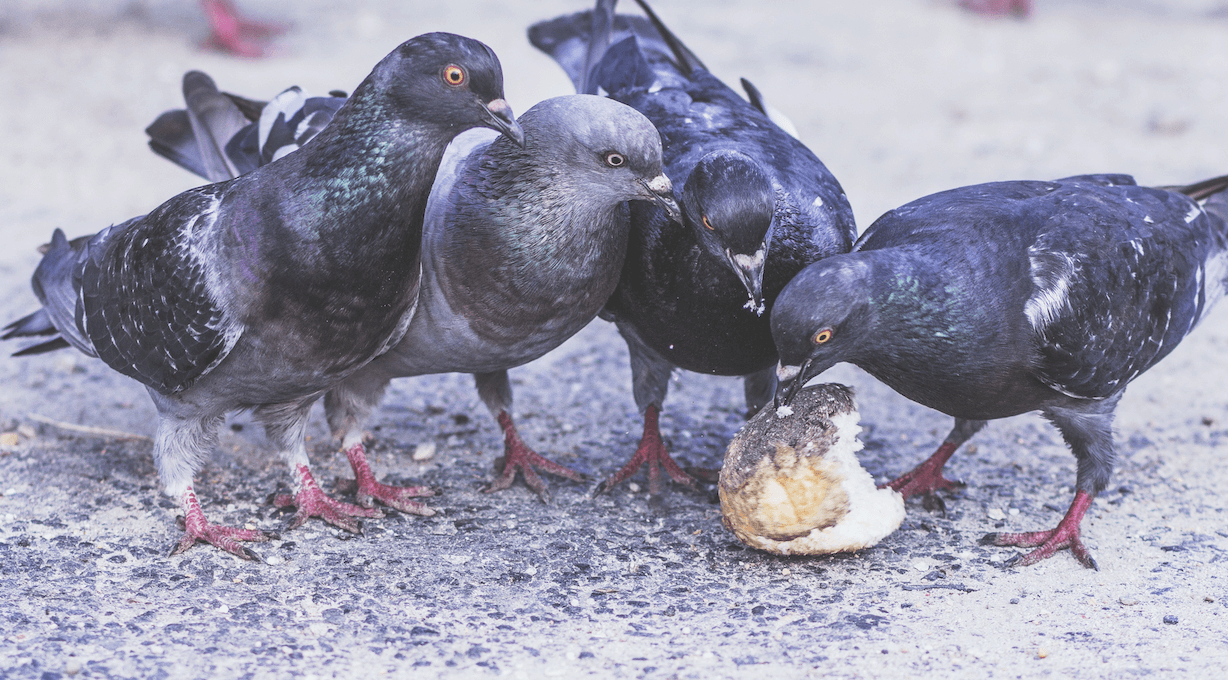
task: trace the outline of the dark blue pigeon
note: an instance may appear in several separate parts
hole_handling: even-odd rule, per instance
[[[378,512],[338,502],[324,495],[311,475],[303,437],[309,408],[322,394],[403,338],[418,301],[423,217],[431,184],[449,141],[460,132],[476,126],[491,127],[519,141],[523,136],[502,96],[502,72],[497,58],[485,44],[459,36],[434,32],[405,42],[379,63],[323,131],[300,151],[236,179],[183,192],[146,215],[71,242],[58,229],[32,280],[43,309],[9,326],[7,336],[58,335],[27,352],[55,349],[67,343],[146,385],[160,415],[153,454],[166,489],[181,502],[187,527],[175,553],[203,540],[246,559],[257,555],[235,541],[268,540],[265,533],[207,523],[192,487],[194,475],[216,440],[216,430],[227,411],[252,409],[295,474],[296,526],[313,514],[356,532],[355,516],[377,516]],[[204,149],[201,162],[219,164],[217,149]],[[205,122],[224,125],[227,113],[206,113]]]
[[[851,252],[809,266],[780,294],[770,320],[780,355],[778,400],[786,402],[796,389],[837,362],[853,362],[906,397],[957,418],[953,430],[931,458],[888,485],[909,497],[954,485],[941,472],[956,449],[990,420],[1038,410],[1058,428],[1078,461],[1076,495],[1066,515],[1054,530],[1017,534],[990,534],[988,543],[1037,548],[1013,562],[1030,565],[1068,547],[1084,566],[1096,564],[1080,540],[1079,525],[1088,507],[1109,480],[1115,456],[1111,427],[1115,407],[1128,383],[1172,351],[1223,294],[1228,270],[1228,176],[1180,188],[1144,188],[1125,175],[1092,175],[1053,181],[1001,182],[961,188],[928,196],[885,214],[864,233]]]
[[[661,439],[658,420],[673,369],[745,377],[747,403],[752,413],[770,401],[775,382],[772,369],[777,357],[765,312],[786,283],[807,264],[849,249],[856,234],[852,212],[839,183],[812,152],[773,121],[760,93],[744,80],[751,103],[720,81],[639,1],[649,17],[614,15],[614,1],[601,0],[595,9],[536,24],[529,29],[530,42],[560,63],[581,92],[601,92],[644,113],[662,133],[667,174],[679,190],[682,221],[672,220],[661,208],[643,203],[633,205],[628,253],[619,284],[602,315],[616,323],[630,349],[635,401],[645,418],[644,434],[632,460],[598,487],[603,491],[628,478],[646,461],[649,465],[649,491],[656,498],[662,491],[659,465],[678,483],[693,485],[695,481],[672,460]]]
[[[512,393],[506,370],[542,356],[592,321],[616,285],[626,249],[628,222],[626,200],[649,200],[677,215],[670,182],[662,173],[660,136],[643,114],[609,99],[576,94],[542,102],[521,117],[526,145],[521,149],[487,131],[473,131],[457,139],[444,157],[428,205],[423,245],[423,285],[418,308],[403,341],[330,392],[325,399],[327,417],[355,469],[358,501],[369,508],[375,500],[408,512],[431,512],[410,498],[430,493],[419,487],[393,487],[376,482],[365,459],[361,427],[393,378],[444,372],[473,372],[480,395],[505,434],[505,452],[500,476],[487,490],[508,488],[518,470],[543,500],[549,495],[533,466],[580,482],[585,477],[540,456],[521,441],[512,418]],[[243,98],[221,93],[208,77],[193,71],[183,81],[188,110],[167,112],[148,129],[153,149],[200,175],[206,165],[193,159],[223,148],[226,165],[214,163],[222,172],[288,154],[306,141],[339,97],[307,97],[292,87],[265,105],[249,106]],[[191,127],[188,120],[206,116],[191,109],[198,102],[212,102],[211,108],[232,111],[230,118],[214,115],[210,119],[227,121],[236,116],[253,121],[236,130],[235,125]]]

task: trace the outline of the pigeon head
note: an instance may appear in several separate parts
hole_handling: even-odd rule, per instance
[[[668,212],[672,218],[679,219],[680,212],[672,193],[672,184],[663,171],[662,145],[659,133],[647,117],[630,107],[608,98],[589,95],[567,95],[538,103],[521,117],[520,122],[526,133],[526,153],[555,168],[567,168],[567,180],[581,186],[592,203],[618,203],[630,200],[644,200],[654,202]]]
[[[780,357],[777,369],[778,386],[776,393],[776,405],[786,404],[807,381],[839,362],[855,360],[859,352],[870,340],[874,322],[870,285],[870,267],[855,254],[834,256],[812,264],[797,275],[784,289],[776,300],[771,313],[771,331]]]
[[[397,110],[406,112],[407,117],[447,129],[462,130],[478,126],[494,129],[523,146],[523,133],[503,96],[503,78],[499,60],[491,49],[479,41],[448,33],[430,33],[418,36],[402,44],[377,65],[368,81],[386,94]],[[362,97],[361,85],[354,98]]]
[[[717,151],[704,156],[690,173],[682,192],[682,204],[685,223],[695,233],[702,248],[711,256],[728,264],[742,283],[750,298],[746,307],[761,315],[765,307],[762,289],[763,270],[770,245],[770,231],[775,209],[775,192],[770,179],[758,164],[748,156],[736,151]]]

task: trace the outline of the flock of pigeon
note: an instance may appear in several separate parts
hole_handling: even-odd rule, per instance
[[[881,217],[858,238],[850,206],[837,180],[745,79],[745,98],[714,77],[641,0],[646,16],[615,14],[613,0],[598,0],[595,9],[535,24],[528,39],[567,70],[579,94],[542,101],[516,120],[503,98],[501,65],[488,46],[440,32],[412,38],[384,58],[350,96],[309,97],[292,87],[266,103],[224,93],[202,72],[184,77],[185,110],[167,112],[148,128],[153,150],[214,183],[177,195],[148,214],[71,241],[57,229],[32,280],[43,308],[9,325],[5,337],[52,336],[17,355],[74,347],[146,385],[160,415],[153,455],[167,491],[182,503],[184,531],[175,553],[203,540],[243,558],[259,558],[239,542],[269,540],[270,534],[208,522],[193,491],[193,478],[228,411],[251,409],[294,474],[294,493],[274,500],[296,510],[291,529],[314,517],[355,532],[359,517],[381,517],[377,504],[427,516],[429,489],[376,482],[364,456],[363,425],[393,378],[445,372],[467,372],[506,437],[502,471],[486,491],[508,488],[518,473],[545,500],[549,495],[537,469],[581,482],[585,477],[534,452],[516,433],[507,371],[548,353],[597,316],[614,322],[630,350],[634,400],[644,416],[643,437],[631,461],[597,487],[607,491],[647,463],[650,494],[662,494],[666,480],[696,486],[664,447],[657,420],[674,369],[743,377],[749,412],[787,404],[799,387],[837,362],[852,362],[910,399],[955,417],[955,427],[933,456],[889,485],[909,498],[952,486],[941,471],[956,449],[990,420],[1038,410],[1057,427],[1078,460],[1077,493],[1054,530],[986,536],[993,544],[1035,548],[1011,561],[1029,565],[1067,547],[1084,566],[1096,566],[1080,539],[1080,521],[1113,470],[1113,410],[1129,382],[1169,353],[1223,294],[1228,278],[1228,176],[1182,187],[1144,188],[1125,175],[1089,175],[1053,181],[1000,182],[956,189],[916,200]],[[319,397],[356,475],[354,505],[327,496],[311,474],[304,438],[308,410]]]

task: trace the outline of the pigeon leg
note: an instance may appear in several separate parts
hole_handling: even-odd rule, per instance
[[[1022,20],[1030,16],[1032,7],[1032,0],[959,0],[959,6],[974,13],[996,17],[1011,15]]]
[[[1098,566],[1080,539],[1080,526],[1082,519],[1095,496],[1080,489],[1076,494],[1065,516],[1054,530],[1020,533],[989,533],[982,539],[981,543],[1002,546],[1033,547],[1037,549],[1025,555],[1015,557],[1007,561],[1005,566],[1027,566],[1048,558],[1063,548],[1069,548],[1082,565],[1088,568],[1098,570]]]
[[[180,499],[184,512],[182,520],[184,535],[169,555],[174,555],[182,553],[199,541],[204,541],[241,558],[261,562],[259,555],[240,544],[236,541],[264,542],[278,537],[272,534],[261,531],[235,528],[209,523],[206,519],[192,487],[189,486]]]
[[[201,0],[201,4],[207,16],[212,32],[205,44],[209,47],[242,57],[257,58],[264,56],[264,46],[259,43],[258,38],[267,38],[284,32],[286,27],[275,24],[250,21],[241,17],[232,0]]]
[[[942,469],[957,449],[985,425],[987,421],[979,421],[956,419],[955,425],[941,446],[928,459],[898,478],[880,486],[880,488],[889,487],[899,492],[906,498],[922,494],[928,495],[939,489],[946,489],[961,485],[961,483],[946,479],[942,473]]]
[[[526,485],[537,494],[543,502],[549,502],[549,493],[544,482],[539,476],[534,468],[540,468],[546,472],[579,482],[588,481],[586,476],[545,458],[524,444],[518,434],[511,416],[505,411],[499,411],[497,420],[504,433],[505,439],[505,450],[501,466],[501,475],[484,489],[484,494],[509,488],[515,479],[517,469],[523,474]]]
[[[434,515],[435,511],[421,503],[408,500],[414,497],[432,496],[435,492],[428,487],[422,486],[401,487],[382,484],[375,479],[367,461],[363,444],[359,442],[344,449],[355,475],[356,480],[346,480],[342,483],[346,490],[354,490],[358,504],[366,508],[373,508],[375,500],[405,513],[426,516]]]
[[[696,480],[685,472],[672,458],[664,446],[659,429],[659,410],[655,405],[651,405],[645,410],[643,435],[635,453],[628,463],[598,486],[596,490],[598,494],[606,492],[632,475],[647,461],[649,468],[649,496],[659,496],[663,491],[664,484],[660,474],[660,468],[664,467],[665,471],[674,482],[693,488],[699,488]]]
[[[280,494],[273,497],[273,504],[280,508],[296,507],[296,512],[287,530],[297,529],[311,517],[318,517],[330,524],[353,533],[361,533],[361,526],[355,517],[378,518],[385,516],[379,509],[365,508],[335,500],[326,495],[319,486],[307,466],[301,464],[296,466],[298,478],[298,489],[294,495]]]

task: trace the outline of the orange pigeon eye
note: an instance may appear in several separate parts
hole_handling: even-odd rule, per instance
[[[456,65],[447,65],[443,71],[443,78],[448,85],[455,86],[463,85],[466,79],[466,75],[463,69]]]
[[[833,331],[830,329],[823,329],[814,336],[814,342],[817,344],[822,344],[827,342],[833,337]]]

